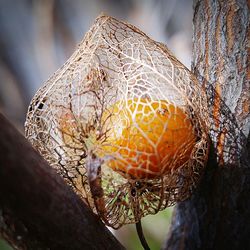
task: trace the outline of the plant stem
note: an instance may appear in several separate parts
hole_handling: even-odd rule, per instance
[[[145,250],[150,250],[150,249],[146,240],[143,233],[141,222],[141,220],[139,220],[136,224],[136,228],[138,236],[142,245],[144,249]]]

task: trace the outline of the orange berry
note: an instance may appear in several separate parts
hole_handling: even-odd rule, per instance
[[[105,112],[102,119],[104,123],[104,128],[107,132],[106,139],[102,145],[101,149],[103,154],[112,156],[112,159],[108,161],[107,165],[114,170],[119,172],[126,177],[143,179],[146,178],[154,178],[163,174],[170,170],[178,168],[189,160],[191,152],[195,144],[196,138],[193,127],[190,120],[181,108],[175,106],[165,101],[150,101],[146,99],[130,99],[126,101],[118,101]]]
[[[73,115],[70,111],[67,110],[61,113],[63,114],[60,116],[59,123],[59,127],[62,134],[62,138],[65,144],[68,145],[74,145],[74,139],[76,135],[77,131],[77,124],[75,119]]]

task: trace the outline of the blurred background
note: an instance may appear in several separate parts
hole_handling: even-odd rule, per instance
[[[192,43],[192,0],[0,0],[0,100],[0,110],[23,134],[23,126],[27,108],[32,97],[37,90],[67,59],[72,53],[98,15],[104,13],[133,24],[154,39],[167,45],[173,53],[186,67],[190,68]],[[172,212],[172,207],[153,216],[148,216],[142,220],[144,230],[152,250],[159,249],[166,237]],[[129,250],[142,249],[136,234],[134,224],[114,232],[123,245]],[[0,250],[11,249],[0,238]]]

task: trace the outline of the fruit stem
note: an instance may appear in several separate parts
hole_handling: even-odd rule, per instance
[[[144,236],[141,223],[141,220],[139,220],[136,224],[136,228],[138,236],[142,245],[144,249],[145,250],[150,250],[149,246]]]

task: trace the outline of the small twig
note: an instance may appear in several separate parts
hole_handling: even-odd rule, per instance
[[[141,243],[144,249],[145,250],[150,250],[149,246],[144,236],[141,223],[141,220],[140,220],[136,223],[136,227],[137,233],[139,237]]]

